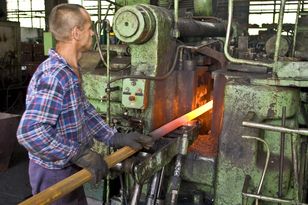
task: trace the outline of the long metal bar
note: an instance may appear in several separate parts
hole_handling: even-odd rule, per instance
[[[301,142],[300,153],[300,161],[299,178],[299,186],[298,184],[299,190],[299,199],[302,200],[304,199],[302,198],[307,196],[306,195],[301,187],[304,187],[306,182],[304,181],[305,179],[305,170],[307,158],[307,143],[305,142]]]
[[[276,13],[276,4],[277,4],[276,0],[274,0],[274,4],[273,15],[273,22],[271,23],[275,24],[275,21],[276,17],[275,19]]]
[[[292,200],[286,199],[282,199],[274,197],[265,196],[256,194],[246,193],[242,193],[243,196],[248,197],[249,197],[265,201],[280,203],[288,204],[301,205],[308,205],[307,203],[302,203]]]
[[[97,4],[98,8],[97,12],[98,10],[98,22],[102,21],[101,20],[101,8],[102,10],[101,5],[101,0],[96,1],[98,2],[98,6]],[[98,45],[99,47],[99,43],[101,38],[101,24],[98,24],[98,30],[99,40]]]
[[[110,71],[110,34],[111,28],[110,23],[108,19],[104,19],[104,20],[106,24],[106,31],[107,57],[107,68],[106,66],[107,71],[106,75],[107,79],[107,105],[106,122],[109,126],[111,122],[111,97],[110,78],[111,78]],[[109,201],[110,191],[110,176],[107,176],[106,181],[106,201]],[[108,156],[111,152],[111,151],[110,147],[108,147],[107,152]],[[100,47],[99,41],[98,43],[98,47]],[[101,18],[101,16],[99,20],[100,22]],[[99,29],[99,33],[101,32]],[[100,8],[99,8],[100,10],[102,9]],[[99,25],[101,25],[100,23]],[[100,3],[100,0],[99,1]]]
[[[158,171],[154,176],[151,183],[150,189],[147,200],[146,205],[155,205],[156,198],[158,186],[159,181],[160,177],[161,171]]]
[[[283,176],[284,158],[285,140],[285,133],[283,132],[281,132],[280,141],[280,157],[279,172],[278,189],[278,197],[281,198],[283,194],[282,192],[283,186]],[[286,108],[287,107],[283,106],[282,111],[282,119],[281,126],[284,127],[285,127],[286,119]]]
[[[247,193],[248,191],[249,184],[251,179],[251,176],[250,175],[246,175],[245,178],[242,190],[242,205],[247,205],[248,203],[248,199],[247,197],[243,195],[243,193]]]
[[[292,156],[293,166],[294,182],[294,186],[297,187],[298,187],[299,183],[298,172],[298,164],[297,147],[297,143],[295,143],[295,140],[293,134],[291,137],[291,144]],[[295,199],[298,199],[298,194],[297,196],[296,194],[297,198]]]
[[[134,186],[133,194],[132,198],[130,202],[130,205],[138,205],[141,194],[142,189],[142,185],[141,184],[137,184],[137,182]]]
[[[263,129],[277,132],[292,133],[298,134],[301,135],[308,136],[308,129],[293,129],[285,127],[276,126],[272,125],[259,123],[246,121],[244,121],[243,120],[242,125],[247,127]]]
[[[293,37],[292,52],[292,57],[294,57],[295,53],[295,49],[297,37],[298,25],[299,16],[300,14],[301,0],[298,0],[296,15],[296,18],[294,28]]]
[[[252,136],[242,136],[242,138],[250,139],[254,139],[263,143],[264,143],[264,144],[266,148],[266,159],[264,167],[260,180],[257,192],[257,194],[260,194],[264,179],[268,166],[268,164],[270,157],[270,152],[268,144],[266,141],[260,138]],[[258,205],[258,198],[255,203],[257,205]]]
[[[204,105],[172,121],[166,124],[150,133],[150,134],[155,140],[161,137],[162,136],[164,136],[173,130],[174,130],[179,127],[186,124],[186,123],[199,116],[211,109],[212,109],[213,105],[213,101],[212,100],[210,101]]]
[[[280,46],[282,30],[282,28],[284,13],[286,0],[281,0],[279,16],[278,22],[278,26],[277,30],[275,47],[274,60],[274,65],[276,65],[277,61],[278,61]],[[274,73],[278,68],[275,66],[274,66]]]
[[[91,180],[92,176],[90,171],[84,169],[71,176],[59,182],[43,191],[24,201],[18,205],[32,205],[49,204],[59,199],[77,188],[87,182]],[[154,139],[158,139],[164,136],[170,132],[205,113],[213,108],[213,101],[209,101],[209,102],[202,106],[184,115],[149,133]],[[127,146],[118,150],[112,154],[104,158],[109,168],[114,166],[118,163],[126,159],[134,154],[139,151]]]
[[[200,36],[207,37],[224,37],[226,34],[226,23],[222,22],[217,23],[202,21],[197,21],[193,19],[184,18],[180,18],[178,22],[178,26],[177,27],[181,37],[202,37]]]
[[[174,24],[173,37],[178,38],[180,36],[178,28],[179,14],[179,0],[174,0]]]
[[[110,81],[111,77],[110,72],[110,34],[111,28],[110,23],[108,19],[103,20],[105,21],[107,25],[106,28],[106,33],[107,39],[106,37],[107,43],[107,63],[106,61],[107,67],[106,66],[107,71],[106,75],[107,79],[107,108],[106,121],[110,126],[111,104],[111,94]],[[99,47],[99,44],[98,45]]]

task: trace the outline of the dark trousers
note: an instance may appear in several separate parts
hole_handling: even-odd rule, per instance
[[[44,168],[30,160],[29,165],[29,176],[30,182],[32,189],[32,194],[34,195],[42,191],[60,181],[66,178],[79,171],[81,169],[80,168],[74,165],[73,166],[69,166],[65,168],[57,170]],[[52,204],[55,205],[85,205],[87,204],[85,194],[82,186],[77,189],[61,198]]]

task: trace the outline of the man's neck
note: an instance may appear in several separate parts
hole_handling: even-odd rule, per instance
[[[78,50],[74,44],[70,42],[58,42],[56,45],[56,52],[64,58],[68,64],[72,67],[80,82],[81,82],[81,76],[78,67],[78,62],[81,57],[82,53],[79,51]]]
[[[81,56],[81,53],[78,51],[77,50],[75,45],[69,42],[58,42],[56,46],[56,50],[58,54],[59,54],[65,59],[67,63],[75,69],[79,68],[78,67],[78,62]]]

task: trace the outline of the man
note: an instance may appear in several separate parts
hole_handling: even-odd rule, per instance
[[[150,146],[153,142],[152,138],[135,132],[124,135],[109,127],[101,118],[90,103],[86,99],[81,86],[81,78],[78,65],[78,61],[81,57],[83,52],[91,49],[93,32],[90,17],[86,10],[81,5],[67,4],[60,4],[54,8],[51,12],[49,20],[49,28],[57,42],[55,50],[50,50],[48,59],[43,62],[37,69],[33,76],[29,85],[26,101],[26,109],[22,117],[17,133],[18,141],[28,150],[30,159],[29,166],[29,176],[33,194],[35,194],[79,171],[80,167],[88,169],[92,174],[94,183],[98,182],[107,175],[108,169],[106,163],[101,156],[90,149],[94,138],[107,144],[115,147],[130,146],[136,149],[140,149],[144,146]],[[58,201],[54,204],[86,204],[86,201],[83,189],[80,188],[69,194]]]

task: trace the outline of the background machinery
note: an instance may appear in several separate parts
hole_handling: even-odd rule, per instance
[[[134,1],[116,1],[116,5],[122,5],[115,14],[111,29],[110,22],[103,20],[98,22],[107,32],[107,45],[99,45],[100,52],[89,52],[82,62],[84,73],[84,87],[91,102],[110,124],[122,132],[136,130],[146,134],[159,127],[213,99],[214,105],[211,113],[203,115],[193,122],[167,135],[164,139],[158,140],[154,148],[127,160],[116,167],[112,175],[102,186],[95,190],[88,186],[88,195],[103,201],[108,201],[112,204],[186,204],[201,204],[230,205],[259,203],[264,204],[305,204],[307,196],[307,74],[307,57],[304,52],[308,44],[299,42],[307,42],[307,17],[300,14],[290,38],[282,35],[283,18],[285,1],[281,1],[280,19],[273,36],[268,38],[261,49],[254,37],[239,35],[233,16],[234,0],[228,1],[228,20],[211,16],[218,13],[217,2],[206,0],[184,1]],[[94,148],[101,152],[108,152],[104,145],[97,143]],[[117,41],[111,45],[108,33],[115,33]]]
[[[178,0],[172,1],[120,0],[113,3],[118,7],[112,24],[104,18],[95,24],[97,42],[101,42],[101,32],[106,40],[106,45],[96,44],[97,50],[86,53],[81,63],[83,73],[83,84],[87,97],[109,124],[124,133],[135,130],[147,134],[153,133],[158,128],[194,109],[213,100],[213,111],[203,115],[158,140],[150,150],[144,150],[114,167],[109,177],[98,188],[86,185],[87,195],[103,202],[114,204],[203,204],[226,205],[251,204],[307,204],[307,101],[307,57],[305,53],[307,38],[307,17],[300,12],[301,0],[298,4],[297,18],[291,36],[286,36],[283,32],[283,20],[285,0],[280,1],[279,23],[270,30],[263,39],[245,35],[245,27],[239,28],[235,22],[241,22],[238,14],[233,17],[235,1],[229,0],[226,7],[217,7],[222,1],[197,0],[193,1]],[[113,151],[97,141],[93,149],[99,152],[107,154]],[[222,20],[219,15],[221,8],[227,9],[227,19]]]

